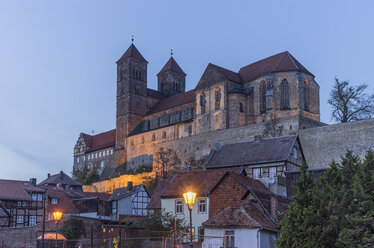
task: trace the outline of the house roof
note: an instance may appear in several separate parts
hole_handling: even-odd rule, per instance
[[[80,186],[81,186],[81,184],[70,177],[62,171],[60,171],[60,173],[53,175],[50,176],[46,179],[37,185],[55,185],[59,184],[63,185]]]
[[[154,107],[146,114],[149,115],[153,114],[182,105],[194,102],[194,90],[192,90],[172,96],[162,99],[154,105]]]
[[[205,195],[209,194],[212,189],[216,184],[229,169],[217,169],[215,170],[195,170],[188,172],[180,172],[175,175],[161,193],[161,198],[182,197],[183,193],[185,193],[188,187],[191,186],[191,189],[199,195]],[[238,172],[240,171],[240,168],[234,168],[233,171]]]
[[[202,224],[206,227],[215,228],[244,228],[255,229],[262,228],[268,230],[278,232],[277,228],[268,216],[263,210],[256,200],[250,199],[252,200],[245,200],[227,208],[212,218]]]
[[[121,57],[117,62],[117,63],[126,58],[131,57],[129,58],[134,58],[148,63],[135,46],[134,44],[131,44],[124,54]]]
[[[294,135],[295,136],[287,136],[264,139],[256,141],[226,144],[216,144],[204,164],[205,168],[215,168],[235,166],[247,165],[282,161],[286,161],[290,155],[293,146],[298,136]]]
[[[48,212],[61,211],[65,214],[74,214],[79,213],[79,211],[75,206],[73,203],[73,199],[76,198],[83,197],[76,193],[78,192],[70,191],[66,191],[63,189],[50,185],[48,186],[43,186],[43,188],[47,189],[49,199],[50,198],[57,198],[59,203],[55,204],[47,204],[47,210]]]
[[[222,67],[215,65],[211,63],[208,66],[210,65],[211,66],[223,76],[228,80],[231,81],[239,83],[241,82],[241,79],[238,73],[232,71]]]
[[[175,72],[185,75],[187,74],[182,70],[178,64],[174,59],[175,58],[171,57],[170,58],[161,70],[157,75],[158,75],[165,72],[171,71]]]
[[[109,131],[94,135],[90,135],[83,133],[81,134],[86,144],[89,148],[86,152],[86,153],[91,152],[97,150],[115,146],[116,130],[117,129],[114,129]]]
[[[299,62],[287,51],[280,53],[261,60],[243,67],[239,70],[239,74],[241,78],[242,82],[246,82],[251,81],[261,76],[271,73],[289,71],[297,71],[306,73],[315,76],[310,72]]]
[[[159,181],[151,197],[150,201],[147,206],[147,209],[160,209],[161,207],[161,193],[167,185],[170,182],[167,180],[161,180],[163,181]]]
[[[112,201],[121,199],[137,193],[144,185],[135,185],[131,191],[128,190],[128,187],[123,187],[114,189],[113,194],[109,197],[108,201]]]
[[[9,180],[1,179],[0,180],[0,200],[32,200],[32,198],[30,194],[30,192],[45,192],[45,190],[39,186],[33,185],[28,181]]]

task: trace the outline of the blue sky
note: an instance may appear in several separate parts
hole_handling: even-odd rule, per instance
[[[374,14],[374,1],[303,1],[299,0],[229,1],[210,0],[168,1],[130,1],[66,0],[62,1],[38,0],[1,0],[0,8],[0,178],[25,179],[36,177],[40,181],[49,173],[56,173],[61,170],[71,173],[73,147],[80,132],[102,132],[115,128],[115,62],[130,45],[131,35],[135,35],[135,45],[149,62],[148,69],[148,87],[156,89],[156,75],[170,56],[170,49],[174,49],[174,57],[187,75],[187,89],[193,89],[209,62],[237,71],[240,67],[280,52],[287,50],[315,75],[320,86],[321,120],[331,124],[330,110],[326,102],[335,76],[349,80],[354,84],[365,83],[369,84],[369,93],[373,93],[374,81],[372,77],[374,52]]]

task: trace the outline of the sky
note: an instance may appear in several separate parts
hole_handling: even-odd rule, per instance
[[[321,122],[333,123],[327,100],[335,77],[344,80],[350,80],[352,84],[368,83],[368,93],[374,93],[373,65],[374,51],[374,1],[278,0],[245,1],[197,0],[180,1],[170,0],[147,1],[143,0],[130,1],[76,0],[53,1],[49,0],[0,0],[0,178],[26,180],[34,176],[39,181],[45,179],[48,173],[54,174],[62,170],[71,174],[73,162],[73,149],[80,133],[99,133],[115,128],[115,106],[116,62],[132,42],[130,37],[134,34],[134,43],[148,62],[148,87],[156,89],[157,75],[170,56],[170,49],[174,49],[174,58],[186,73],[187,90],[194,88],[209,62],[236,71],[250,63],[287,50],[315,75],[315,80],[320,86]]]

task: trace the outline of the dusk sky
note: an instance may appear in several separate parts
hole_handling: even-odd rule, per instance
[[[81,132],[89,133],[93,130],[98,133],[115,128],[115,106],[116,62],[131,43],[131,35],[135,36],[134,44],[148,61],[148,87],[156,89],[157,75],[170,56],[170,49],[174,49],[174,57],[187,75],[187,90],[194,88],[209,62],[236,71],[250,63],[287,50],[313,74],[320,87],[321,121],[328,123],[333,123],[327,101],[335,76],[343,80],[350,80],[353,84],[368,83],[368,94],[374,91],[373,67],[374,49],[374,1],[303,1],[299,0],[287,1],[220,1],[216,0],[194,1],[144,1],[140,0],[130,1],[66,0],[62,1],[40,0],[0,0],[0,178],[26,180],[35,176],[39,182],[49,173],[54,174],[62,170],[70,174],[72,170],[74,145]]]

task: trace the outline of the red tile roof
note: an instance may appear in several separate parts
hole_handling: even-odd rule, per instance
[[[147,115],[155,114],[156,113],[182,105],[194,102],[194,90],[190,90],[190,91],[183,93],[178,94],[167,98],[162,99],[158,102],[155,105],[148,113]]]
[[[187,75],[186,74],[180,67],[174,59],[175,58],[171,57],[170,58],[161,70],[157,75],[158,75],[164,72],[171,71],[183,74],[183,75]]]
[[[30,193],[33,192],[43,192],[46,191],[42,188],[38,186],[32,185],[29,181],[25,181],[9,180],[0,179],[0,200],[4,199],[11,200],[32,200]]]
[[[239,71],[239,73],[242,82],[246,82],[251,81],[261,76],[265,75],[269,73],[289,71],[297,71],[306,73],[315,76],[310,72],[300,63],[287,51],[280,53],[261,60],[241,68]]]
[[[48,212],[61,211],[65,214],[75,214],[80,212],[78,210],[73,203],[73,199],[78,195],[74,192],[66,191],[57,187],[53,186],[43,186],[43,188],[47,189],[48,197],[51,198],[57,198],[59,203],[55,204],[51,204],[51,202],[49,202],[47,206],[47,210]]]
[[[129,57],[144,61],[148,63],[138,50],[135,46],[136,45],[132,44],[130,46],[117,62],[117,63],[122,60]]]
[[[205,195],[209,194],[212,189],[216,184],[225,174],[229,170],[234,171],[238,173],[242,168],[233,168],[231,169],[226,169],[204,170],[194,170],[190,172],[183,172],[177,173],[165,188],[161,194],[161,198],[176,197],[181,197],[186,191],[190,185],[192,190],[199,195]]]
[[[109,131],[94,135],[90,135],[83,133],[82,133],[84,140],[86,144],[89,148],[86,152],[91,152],[97,150],[115,146],[116,130],[117,129],[114,129]]]
[[[262,228],[268,230],[277,232],[278,231],[276,226],[256,200],[244,200],[239,203],[234,205],[227,208],[211,219],[210,219],[202,224],[206,227],[215,228],[244,228],[255,229]]]

